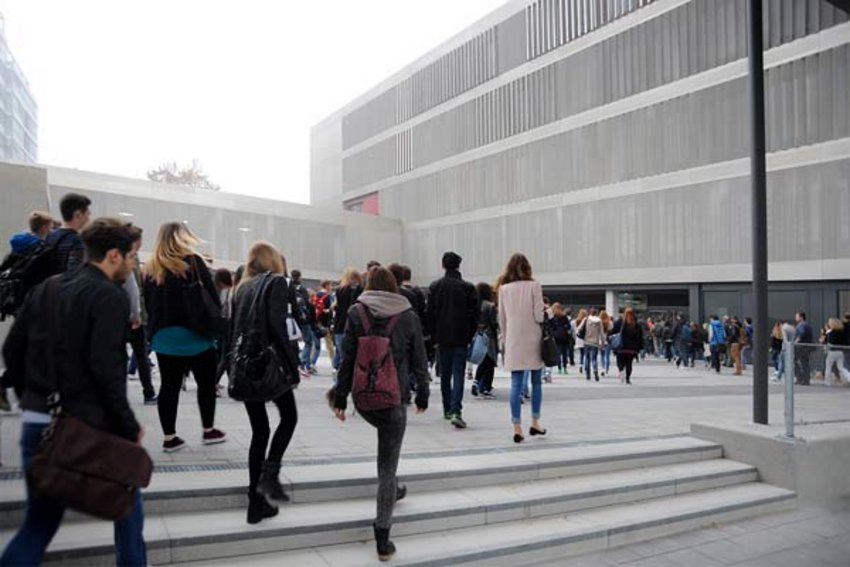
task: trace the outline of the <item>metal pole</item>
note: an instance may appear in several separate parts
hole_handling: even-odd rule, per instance
[[[794,346],[794,342],[784,341],[784,349],[781,355],[784,357],[784,368],[783,377],[785,388],[785,417],[786,437],[790,438],[794,438],[794,380],[796,375]]]
[[[768,355],[769,325],[767,314],[768,273],[767,248],[767,213],[765,143],[764,82],[762,15],[762,0],[749,0],[748,20],[749,26],[749,73],[752,141],[751,154],[753,294],[755,301],[753,349],[753,392],[753,419],[755,423],[768,424]]]

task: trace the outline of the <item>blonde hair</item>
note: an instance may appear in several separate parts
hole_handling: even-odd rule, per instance
[[[253,278],[266,272],[279,273],[285,273],[285,265],[283,257],[279,250],[275,246],[268,242],[264,241],[257,241],[252,244],[249,250],[244,272],[242,280],[240,282],[240,287]]]
[[[360,273],[356,268],[352,267],[347,267],[343,272],[342,276],[340,280],[340,287],[343,287],[351,285],[355,283],[358,284],[362,284],[362,277]]]
[[[835,318],[829,318],[827,325],[831,330],[836,332],[840,332],[844,330],[844,324],[839,319]]]
[[[184,258],[195,254],[194,246],[204,242],[190,230],[184,223],[170,222],[162,224],[159,230],[152,255],[145,265],[145,273],[157,283],[162,284],[165,280],[168,273],[178,276],[185,274],[189,267]]]
[[[578,312],[576,319],[576,323],[579,324],[588,316],[588,312],[587,309],[583,308]]]
[[[555,302],[552,306],[552,310],[554,315],[557,316],[562,316],[565,314],[565,310],[560,302]]]

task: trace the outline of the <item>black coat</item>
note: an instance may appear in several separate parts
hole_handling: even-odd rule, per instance
[[[478,327],[479,309],[476,290],[472,284],[463,280],[459,271],[447,270],[445,276],[432,283],[429,288],[428,307],[427,312],[428,326],[433,342],[442,347],[465,347],[469,345]]]
[[[639,324],[629,325],[624,325],[621,317],[614,324],[611,334],[615,334],[620,333],[622,342],[618,354],[638,354],[643,347],[643,330]]]
[[[262,301],[257,303],[265,309],[267,325],[267,336],[270,343],[274,345],[279,357],[290,361],[291,371],[296,372],[298,367],[297,352],[297,343],[293,344],[288,335],[286,322],[289,309],[296,309],[295,292],[282,275],[270,275],[270,280],[264,291]],[[234,298],[230,330],[234,343],[230,349],[236,348],[236,341],[254,322],[251,317],[250,308],[256,297],[263,276],[258,276],[240,285]],[[267,385],[269,391],[257,393],[258,399],[252,401],[272,401],[291,388],[285,383]],[[247,380],[245,376],[229,375],[231,381]],[[237,387],[237,391],[247,391],[245,387]]]
[[[347,323],[347,315],[350,308],[355,302],[364,289],[359,284],[354,284],[349,286],[344,286],[337,289],[336,294],[336,308],[334,318],[333,330],[334,334],[343,334]]]
[[[409,375],[413,372],[417,381],[415,403],[418,408],[426,409],[428,405],[430,378],[421,327],[417,316],[412,309],[402,313],[390,338],[390,346],[396,367],[403,404],[409,403],[411,396]],[[342,344],[341,363],[337,374],[336,395],[334,404],[335,408],[343,409],[347,408],[347,398],[352,388],[355,362],[357,357],[358,339],[365,333],[358,310],[352,306],[347,313],[347,323]],[[384,319],[375,319],[374,323],[377,327],[383,324]]]
[[[152,339],[160,329],[173,326],[188,328],[192,327],[184,304],[183,291],[184,286],[190,278],[196,277],[192,272],[192,262],[196,267],[203,286],[213,300],[215,304],[221,307],[219,294],[215,287],[212,277],[203,260],[199,255],[193,255],[183,259],[191,267],[185,276],[178,276],[169,272],[161,285],[146,275],[143,283],[144,300],[148,315],[147,336]]]
[[[57,385],[49,375],[46,353],[53,345],[56,373],[63,411],[98,429],[107,431],[133,441],[137,439],[140,427],[127,400],[127,367],[126,344],[128,339],[129,301],[123,289],[111,280],[96,266],[85,264],[79,269],[61,275],[56,297],[59,312],[57,325],[62,332],[54,333],[49,331],[46,290],[50,280],[35,287],[25,302],[2,348],[10,381],[23,386],[22,409],[47,414],[47,396],[56,391]]]

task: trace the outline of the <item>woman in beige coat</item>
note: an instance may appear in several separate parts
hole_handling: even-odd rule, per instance
[[[530,435],[545,435],[546,431],[539,422],[542,400],[542,386],[541,381],[543,364],[541,347],[542,333],[540,325],[543,321],[545,309],[541,285],[532,279],[532,270],[529,262],[523,254],[516,253],[512,256],[497,283],[498,291],[499,323],[504,351],[504,365],[511,373],[511,393],[510,398],[511,416],[514,429],[514,441],[518,443],[523,441],[521,422],[521,397],[524,373],[530,370],[532,387],[532,424],[529,430]]]

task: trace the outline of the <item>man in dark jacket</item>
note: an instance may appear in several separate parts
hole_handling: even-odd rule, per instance
[[[127,323],[130,315],[128,297],[118,284],[131,275],[137,256],[139,230],[117,219],[96,219],[81,235],[89,261],[79,269],[52,278],[36,287],[25,302],[20,315],[16,320],[3,347],[3,354],[10,374],[23,384],[22,410],[22,437],[23,467],[27,469],[36,453],[44,430],[50,422],[47,397],[59,392],[62,410],[94,427],[140,443],[145,432],[136,420],[127,400],[126,383],[126,362]],[[40,496],[28,485],[28,501],[25,521],[6,549],[0,562],[4,565],[33,565],[42,563],[44,552],[60,524],[64,511],[61,504]],[[146,565],[141,494],[137,490],[134,508],[128,517],[115,523],[116,560],[119,565]],[[55,377],[48,370],[49,352],[55,355]]]
[[[79,234],[82,229],[88,224],[90,217],[89,207],[91,203],[90,199],[86,196],[74,193],[68,193],[60,200],[60,209],[63,220],[62,226],[48,235],[46,242],[56,247],[56,264],[54,272],[59,273],[71,270],[82,264],[84,260],[84,246]]]
[[[299,371],[302,377],[308,378],[317,372],[312,360],[314,350],[320,349],[320,339],[315,332],[316,319],[315,310],[310,299],[309,293],[301,280],[302,274],[298,269],[291,272],[292,278],[291,285],[296,297],[297,313],[303,339],[304,345],[300,355],[300,364]]]
[[[451,420],[452,425],[459,429],[465,428],[466,424],[462,418],[462,405],[467,349],[476,331],[479,317],[477,295],[473,285],[463,280],[459,270],[462,258],[454,252],[446,252],[441,260],[446,275],[430,284],[427,314],[428,326],[431,336],[439,351],[441,389],[445,419]]]

